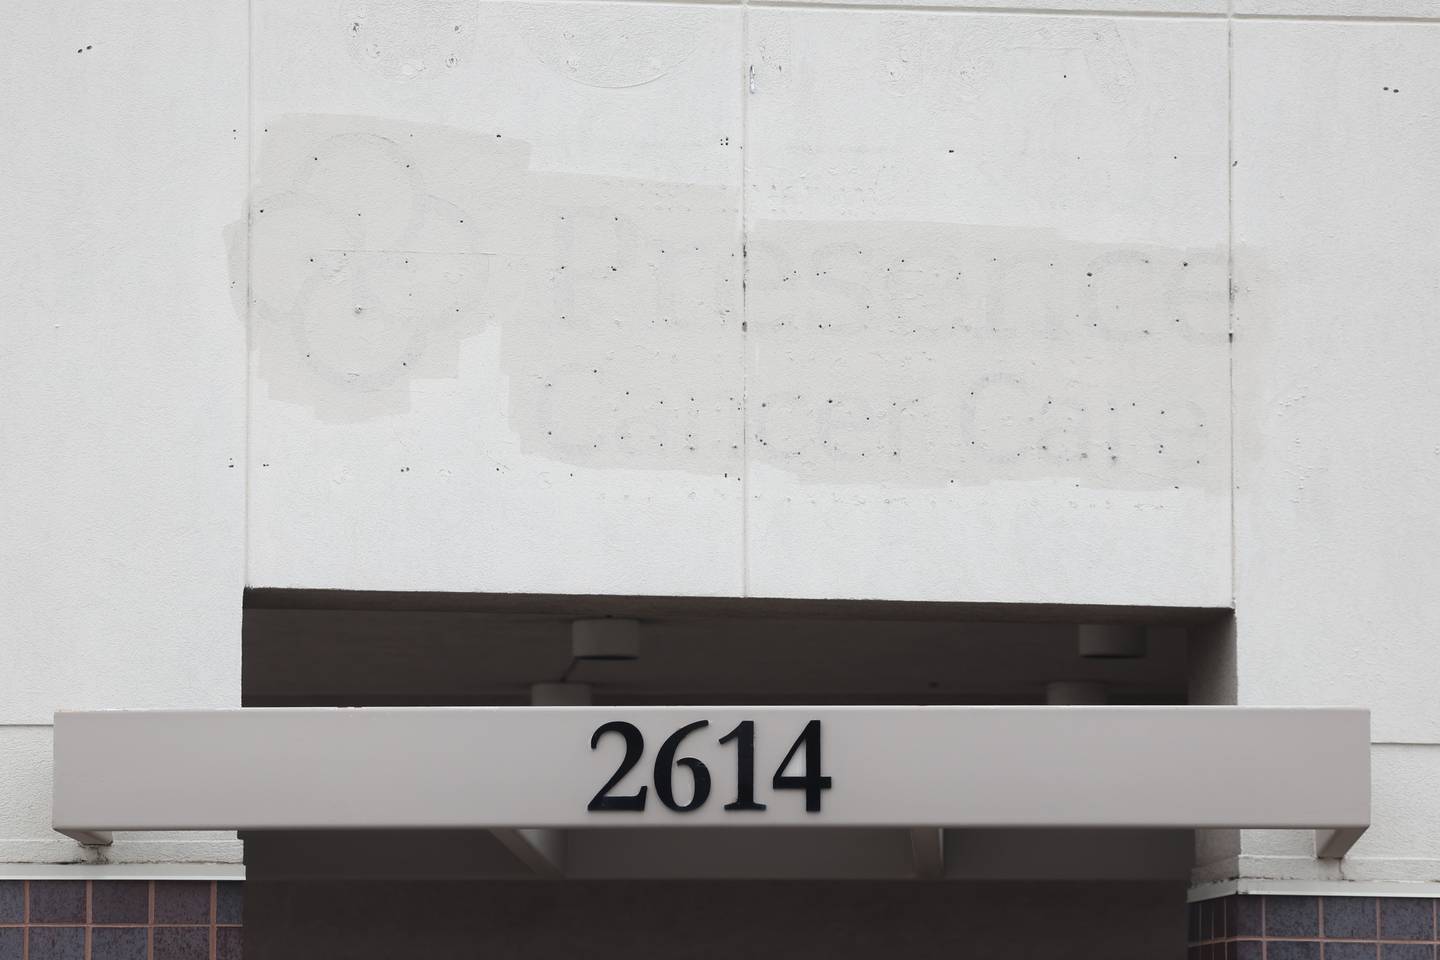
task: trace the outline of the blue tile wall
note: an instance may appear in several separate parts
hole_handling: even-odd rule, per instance
[[[0,880],[0,960],[241,960],[242,883],[228,881],[98,880]]]
[[[1437,925],[1437,899],[1410,897],[1234,895],[1189,904],[1189,960],[1440,960],[1440,929]]]

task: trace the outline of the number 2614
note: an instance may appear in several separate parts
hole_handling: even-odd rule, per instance
[[[711,775],[705,763],[694,757],[676,758],[683,738],[709,725],[707,720],[697,720],[678,729],[665,740],[657,753],[654,765],[654,793],[667,809],[681,813],[694,811],[705,803],[711,791]],[[813,813],[821,811],[822,792],[831,788],[831,778],[821,774],[821,726],[819,720],[810,720],[772,776],[772,787],[776,790],[804,790],[805,810]],[[610,721],[597,728],[591,737],[591,750],[596,749],[605,733],[616,733],[624,739],[625,755],[616,771],[588,804],[588,810],[595,812],[644,811],[649,787],[641,786],[635,794],[616,796],[609,793],[640,760],[644,752],[644,737],[637,727],[625,721]],[[725,811],[762,811],[767,806],[755,800],[754,770],[755,723],[746,719],[717,741],[723,746],[735,742],[737,757],[737,796],[724,806]],[[689,768],[695,787],[688,803],[678,803],[674,795],[673,775],[677,765]],[[805,774],[798,776],[784,775],[785,770],[803,746]]]

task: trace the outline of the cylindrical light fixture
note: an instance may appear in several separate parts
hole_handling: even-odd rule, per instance
[[[1147,652],[1147,629],[1144,625],[1128,624],[1082,624],[1077,627],[1077,642],[1079,655],[1088,658],[1143,658]]]
[[[572,622],[572,654],[575,660],[633,660],[639,658],[639,621],[632,619],[617,619],[605,618],[576,620]]]

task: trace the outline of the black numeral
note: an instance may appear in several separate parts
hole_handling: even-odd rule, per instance
[[[773,789],[801,789],[805,791],[807,812],[819,812],[821,808],[821,791],[831,789],[831,777],[821,775],[821,728],[819,720],[813,720],[808,723],[775,772],[772,782]],[[785,776],[784,772],[803,743],[805,750],[804,758],[805,772],[804,776]]]
[[[718,741],[723,745],[733,740],[737,740],[737,799],[725,805],[724,809],[730,811],[756,811],[766,809],[766,804],[754,801],[754,721],[745,720]]]
[[[656,795],[668,810],[683,813],[694,811],[703,805],[711,794],[712,780],[707,766],[697,757],[675,757],[684,738],[694,731],[708,726],[708,720],[697,720],[678,729],[665,740],[657,754],[654,766],[654,784]],[[810,720],[773,775],[772,785],[775,790],[804,790],[806,812],[821,811],[822,792],[831,788],[833,779],[822,774],[821,724],[819,720]],[[645,752],[643,735],[637,727],[625,721],[610,721],[597,728],[591,737],[591,749],[595,750],[604,734],[611,732],[619,733],[625,741],[625,755],[616,771],[588,804],[589,811],[644,811],[649,787],[643,785],[631,796],[611,796],[610,792],[637,764]],[[764,811],[766,804],[755,801],[755,723],[745,719],[717,742],[722,745],[735,741],[737,749],[737,798],[723,807],[728,811]],[[688,802],[680,804],[675,801],[673,780],[676,766],[688,768],[693,780],[693,791]],[[803,746],[805,774],[790,777],[784,773]]]
[[[666,739],[656,756],[654,781],[657,796],[668,809],[677,812],[689,812],[701,806],[708,798],[711,788],[711,779],[708,769],[702,761],[691,756],[676,760],[675,755],[683,738],[694,730],[708,726],[708,721],[699,720],[682,727]],[[690,803],[682,805],[676,804],[673,793],[673,774],[675,766],[684,766],[690,768],[694,781],[694,790]]]
[[[634,725],[623,721],[612,721],[599,726],[592,736],[591,749],[595,750],[600,739],[605,733],[613,731],[622,734],[626,745],[626,753],[618,769],[589,803],[589,811],[644,811],[648,787],[642,785],[635,795],[612,797],[607,794],[638,762],[643,753],[643,735]]]

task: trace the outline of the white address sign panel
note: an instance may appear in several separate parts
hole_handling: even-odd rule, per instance
[[[711,826],[1228,827],[1354,827],[1369,819],[1369,712],[1350,709],[1191,707],[721,707],[588,707],[279,709],[57,713],[54,826],[71,833],[105,830]]]

